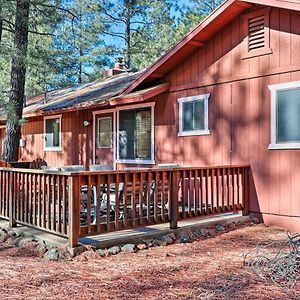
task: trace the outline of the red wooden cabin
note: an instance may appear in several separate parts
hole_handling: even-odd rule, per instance
[[[250,200],[250,211],[259,214],[267,224],[274,224],[300,231],[300,40],[300,2],[295,0],[227,0],[174,47],[144,72],[128,74],[124,73],[111,77],[103,82],[99,81],[71,89],[65,89],[29,99],[23,115],[28,120],[23,129],[24,146],[21,158],[26,161],[40,156],[50,165],[58,166],[76,164],[111,164],[117,169],[173,163],[183,166],[241,165],[247,164],[251,165]],[[5,134],[2,127],[1,138]]]

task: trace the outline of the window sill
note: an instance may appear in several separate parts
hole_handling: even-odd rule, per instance
[[[300,149],[300,143],[288,143],[286,144],[270,144],[268,148],[268,150],[285,150]]]
[[[97,149],[112,149],[112,146],[106,147],[99,147],[98,145]]]
[[[193,131],[182,131],[178,132],[178,136],[183,136],[181,137],[188,136],[200,136],[211,135],[210,130],[197,130]]]
[[[249,52],[242,56],[242,59],[247,59],[261,56],[266,55],[272,54],[273,52],[271,48],[266,47],[266,48],[256,50]]]
[[[44,148],[44,152],[62,152],[62,148],[60,147],[54,148],[56,147],[52,148]]]
[[[116,160],[116,163],[123,164],[138,164],[153,165],[155,164],[155,160],[143,160],[139,159],[135,160],[131,159],[120,159]]]

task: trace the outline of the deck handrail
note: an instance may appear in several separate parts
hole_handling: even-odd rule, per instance
[[[246,214],[249,210],[249,175],[250,165],[237,165],[197,167],[152,168],[132,170],[63,172],[0,167],[0,216],[9,219],[11,228],[18,223],[38,228],[61,236],[68,237],[70,246],[76,246],[80,237],[99,234],[111,231],[169,222],[171,228],[177,228],[178,220],[189,218],[243,210]]]

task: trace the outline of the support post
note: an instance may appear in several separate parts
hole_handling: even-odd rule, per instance
[[[170,215],[170,227],[171,229],[175,229],[178,228],[178,190],[179,176],[179,172],[176,170],[172,171],[174,172],[170,172],[171,174],[171,192]]]
[[[74,247],[77,246],[79,237],[80,225],[80,190],[79,175],[71,175],[68,180],[69,180],[68,184],[69,196],[68,194],[69,210],[69,216],[68,237],[68,242],[70,247]]]
[[[9,209],[8,213],[9,217],[9,228],[17,227],[16,226],[16,221],[14,217],[14,214],[15,204],[13,190],[18,187],[15,187],[13,184],[13,179],[14,173],[10,171],[9,172],[9,196]]]
[[[242,212],[244,216],[248,216],[250,211],[250,202],[249,204],[250,198],[250,179],[249,181],[250,173],[250,167],[246,167],[245,169],[244,167],[244,187],[243,185],[244,191],[243,195],[244,197],[243,201],[244,203],[243,212]]]

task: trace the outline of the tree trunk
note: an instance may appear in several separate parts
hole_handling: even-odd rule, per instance
[[[131,67],[131,12],[133,8],[132,5],[131,1],[127,0],[125,2],[125,45],[125,64],[128,69],[132,68]]]
[[[18,159],[19,140],[21,136],[21,126],[20,121],[22,117],[24,103],[26,68],[26,63],[28,40],[28,38],[29,8],[30,10],[29,0],[17,0],[16,3],[15,22],[14,45],[14,52],[12,60],[11,77],[11,90],[8,104],[6,110],[7,115],[6,136],[4,146],[3,159],[6,161],[17,161]]]
[[[78,69],[78,82],[80,85],[83,81],[83,64],[81,60],[77,63],[79,64]],[[83,51],[81,46],[80,44],[80,48],[79,52],[80,60],[83,56]]]
[[[131,19],[127,18],[126,23],[125,39],[126,43],[125,48],[125,64],[128,69],[132,68],[131,67],[131,27],[130,20]]]
[[[0,46],[1,44],[3,29],[3,22],[2,9],[2,5],[3,5],[1,1],[1,0],[0,1]]]

